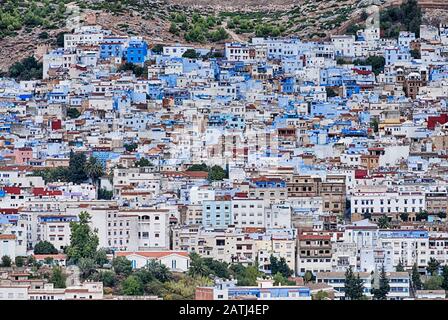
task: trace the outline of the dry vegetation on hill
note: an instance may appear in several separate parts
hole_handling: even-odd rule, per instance
[[[217,1],[199,0],[65,0],[40,2],[32,0],[4,0],[0,12],[0,36],[2,43],[0,47],[0,69],[4,70],[14,62],[33,54],[39,59],[46,48],[57,46],[55,39],[58,34],[71,31],[77,23],[83,23],[88,15],[96,15],[96,23],[119,34],[136,35],[142,36],[151,43],[164,43],[187,42],[193,43],[197,46],[210,46],[219,47],[225,41],[233,40],[238,41],[249,39],[254,36],[297,36],[307,39],[327,39],[332,34],[344,32],[348,27],[359,21],[364,11],[372,4],[380,5],[384,7],[401,4],[402,0],[224,0]]]

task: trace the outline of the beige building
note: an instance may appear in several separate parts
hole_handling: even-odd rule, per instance
[[[260,271],[265,272],[270,270],[270,260],[271,254],[278,259],[284,258],[290,269],[296,272],[295,249],[296,249],[295,240],[270,238],[268,239],[256,240],[255,242],[256,246],[258,266]]]
[[[256,241],[247,237],[244,233],[237,232],[235,229],[230,228],[225,231],[213,231],[201,229],[200,225],[191,225],[184,227],[180,227],[173,229],[173,250],[179,250],[197,253],[204,257],[209,257],[221,261],[229,263],[241,263],[244,265],[251,265],[255,263],[257,258]]]

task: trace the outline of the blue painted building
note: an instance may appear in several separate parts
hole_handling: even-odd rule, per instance
[[[229,299],[234,299],[240,296],[252,296],[256,297],[261,300],[266,299],[273,299],[286,300],[290,299],[295,300],[311,300],[311,294],[310,289],[306,287],[292,286],[288,286],[256,287],[238,287],[234,287],[228,288],[228,295]]]
[[[205,227],[222,228],[226,228],[233,223],[233,217],[231,207],[231,200],[216,200],[214,201],[203,201],[202,222],[203,226]]]
[[[114,159],[120,156],[120,155],[121,154],[108,151],[93,151],[92,153],[92,157],[96,158],[103,167],[104,170],[106,167],[106,161]]]
[[[142,40],[131,40],[125,52],[126,60],[128,62],[136,64],[143,64],[146,60],[147,55],[148,51],[148,46],[146,42]]]
[[[118,36],[114,37],[106,37],[100,45],[100,59],[108,59],[118,57],[122,57],[124,53],[124,47],[126,40],[126,38]]]

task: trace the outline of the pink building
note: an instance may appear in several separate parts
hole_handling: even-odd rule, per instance
[[[32,148],[28,147],[21,147],[23,148],[18,148],[14,150],[15,162],[16,164],[21,165],[28,164],[29,162],[32,158],[33,153]]]

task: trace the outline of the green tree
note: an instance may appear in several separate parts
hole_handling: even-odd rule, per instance
[[[74,119],[78,118],[81,114],[77,108],[68,108],[67,111],[67,116],[72,119]]]
[[[144,289],[145,293],[149,295],[155,295],[161,297],[162,297],[167,294],[167,290],[162,282],[161,282],[157,280],[150,281],[152,282],[147,283]]]
[[[446,265],[442,267],[442,278],[443,278],[441,286],[444,290],[448,291],[448,265]]]
[[[80,275],[83,280],[89,279],[96,271],[95,264],[95,260],[92,258],[86,258],[82,257],[78,259],[77,264],[80,270]]]
[[[420,26],[422,23],[422,12],[421,8],[418,4],[418,0],[407,0],[402,3],[399,7],[391,7],[381,11],[380,18],[381,23],[380,26],[384,33],[384,37],[389,38],[394,38],[398,37],[400,31],[405,30],[415,33],[417,38],[420,36]]]
[[[274,286],[285,285],[286,285],[290,282],[279,272],[277,272],[273,277],[274,282]]]
[[[358,30],[363,29],[359,24],[352,24],[346,29],[345,33],[351,35],[356,35]]]
[[[210,33],[209,38],[212,42],[217,42],[222,41],[228,38],[229,36],[227,32],[226,32],[224,28],[221,27],[216,30]]]
[[[59,181],[64,182],[69,181],[68,177],[69,173],[69,168],[63,167],[57,167],[55,168],[49,168],[42,170],[37,170],[33,171],[33,176],[39,176],[43,178],[46,183],[51,182]]]
[[[211,167],[208,174],[208,179],[211,181],[219,181],[225,179],[227,176],[227,174],[225,170],[221,167],[217,165]]]
[[[54,246],[53,244],[47,241],[39,241],[34,247],[34,254],[57,254],[58,252],[58,251]]]
[[[132,262],[125,257],[121,256],[118,257],[114,258],[112,264],[114,270],[117,275],[121,275],[126,276],[130,275],[132,271]]]
[[[370,125],[374,132],[377,133],[378,133],[379,129],[379,123],[377,118],[375,117],[376,118],[372,118]]]
[[[418,270],[417,264],[414,264],[412,269],[411,278],[411,282],[414,289],[415,290],[421,290],[422,288],[422,283],[419,271]]]
[[[94,259],[98,245],[99,241],[98,236],[96,230],[92,230],[89,225],[91,217],[85,210],[79,214],[79,220],[70,222],[71,235],[70,240],[70,244],[67,249],[67,256],[73,263],[77,263],[79,259],[83,258],[87,258]]]
[[[409,218],[409,213],[405,212],[401,212],[403,213],[400,213],[400,218],[403,222],[407,222]]]
[[[416,214],[416,220],[419,221],[427,221],[428,217],[428,212],[425,210],[421,211]]]
[[[367,12],[364,10],[361,12],[360,19],[363,21],[367,20],[369,16]]]
[[[239,263],[238,264],[234,264],[229,267],[229,268],[234,276],[237,280],[237,285],[240,286],[253,286],[257,285],[257,279],[260,275],[261,277],[261,272],[259,271],[257,266],[255,265],[248,266],[246,267]]]
[[[180,34],[179,33],[179,29],[176,24],[177,23],[172,22],[168,31],[173,34],[176,35]]]
[[[442,276],[435,275],[427,278],[423,286],[425,290],[440,290],[442,289],[443,281],[444,280]]]
[[[270,258],[270,262],[271,274],[275,274],[279,273],[286,278],[287,278],[293,274],[293,270],[290,269],[286,262],[285,258],[283,258],[277,259],[275,256],[271,255]]]
[[[48,39],[49,37],[49,36],[48,32],[44,31],[42,32],[40,32],[38,36],[39,39]]]
[[[98,200],[111,200],[113,196],[113,191],[109,191],[103,188],[100,188],[98,191]]]
[[[195,288],[199,286],[209,286],[213,285],[213,281],[207,277],[192,277],[187,275],[182,277],[177,281],[170,281],[165,283],[164,285],[166,292],[162,299],[167,300],[180,300],[187,299],[191,300],[194,299]]]
[[[332,88],[328,87],[324,88],[326,89],[327,97],[329,98],[333,97],[337,97],[338,95],[338,93]]]
[[[137,167],[144,167],[153,166],[153,164],[146,158],[142,157],[133,164]]]
[[[307,270],[304,275],[304,279],[305,283],[309,283],[309,282],[313,281],[314,277],[313,273],[309,270]]]
[[[195,51],[197,50],[192,49],[188,49],[183,53],[182,57],[191,59],[195,59],[199,58],[199,54]]]
[[[132,275],[136,276],[139,280],[143,287],[150,282],[156,280],[152,273],[147,269],[149,268],[140,268],[132,273]]]
[[[364,288],[363,281],[359,278],[359,272],[357,276],[354,275],[351,265],[347,270],[345,274],[344,290],[345,294],[345,298],[351,300],[359,300],[363,298],[364,296],[363,292]]]
[[[66,286],[66,280],[67,276],[63,273],[62,268],[58,266],[56,266],[52,268],[52,272],[50,277],[49,282],[53,284],[55,288],[65,288]]]
[[[381,272],[379,280],[379,287],[377,288],[372,289],[373,299],[378,300],[387,300],[387,296],[390,291],[389,279],[387,278],[384,266],[383,266],[381,270]]]
[[[16,267],[23,267],[25,265],[25,261],[24,257],[20,256],[16,256],[15,259],[15,263]]]
[[[159,54],[163,52],[163,45],[161,44],[157,44],[152,48],[152,52],[156,54]]]
[[[282,32],[281,29],[277,26],[270,24],[264,23],[262,23],[256,26],[255,33],[256,37],[276,37],[280,36]]]
[[[420,59],[421,57],[421,55],[420,50],[416,49],[411,49],[413,50],[410,50],[411,57],[415,59]]]
[[[17,80],[25,80],[42,79],[43,73],[43,64],[38,62],[33,56],[22,59],[21,61],[17,62],[10,66],[7,74],[8,76]]]
[[[390,228],[389,218],[385,215],[382,215],[378,220],[378,227],[381,229],[386,229]]]
[[[208,168],[206,164],[202,163],[203,164],[195,164],[191,165],[188,169],[187,167],[187,171],[208,171]]]
[[[104,285],[102,286],[114,288],[117,283],[117,279],[116,274],[112,271],[107,270],[105,271],[101,271],[99,274],[99,278],[100,280],[103,284]]]
[[[104,175],[104,170],[102,165],[98,160],[96,157],[90,157],[88,161],[86,162],[85,167],[85,171],[88,177],[92,180],[93,184],[97,186],[99,181],[99,178]]]
[[[138,148],[138,144],[134,143],[130,143],[128,144],[124,144],[124,148],[125,148],[127,152],[136,152],[134,151]]]
[[[440,212],[436,215],[441,219],[446,219],[447,216],[446,212],[440,211],[442,212]]]
[[[218,58],[222,58],[224,57],[224,53],[222,51],[218,51],[212,50],[208,52],[205,57],[207,59],[213,58],[217,59]]]
[[[86,171],[85,172],[86,157],[84,153],[79,153],[75,154],[72,149],[70,153],[69,167],[68,171],[68,175],[69,181],[75,183],[75,184],[79,184],[87,180],[88,178]]]
[[[6,255],[4,255],[3,257],[2,255],[1,262],[1,266],[4,267],[11,267],[12,263],[12,261],[10,257]]]
[[[195,24],[190,29],[187,25],[180,27],[183,29],[188,29],[186,33],[184,35],[184,39],[188,42],[197,42],[204,43],[206,40],[206,33],[207,31],[202,24]],[[194,49],[188,49],[194,51],[194,54],[193,52],[184,57],[194,59],[198,58]]]
[[[143,287],[141,283],[137,277],[132,275],[129,275],[121,284],[121,293],[124,295],[129,295],[134,296],[139,295],[143,295]]]
[[[131,63],[132,62],[127,62],[123,64],[117,69],[118,72],[123,71],[132,71],[132,72],[136,77],[140,77],[144,75],[145,73],[145,68],[139,65]]]
[[[98,250],[97,251],[94,256],[95,265],[102,266],[105,264],[109,263],[109,260],[107,256],[107,250],[103,248],[102,248]]]
[[[194,252],[193,252],[189,254],[190,258],[190,266],[188,272],[189,275],[193,277],[203,276],[208,277],[211,273],[211,271],[205,263],[203,258],[198,254]]]
[[[404,269],[404,267],[402,263],[401,259],[400,258],[398,265],[396,267],[396,272],[402,272],[406,271]]]
[[[28,256],[27,255],[26,264],[28,266],[36,266],[37,264],[37,262],[34,256],[32,255]]]
[[[430,275],[435,275],[438,271],[440,267],[440,262],[434,258],[432,256],[428,262],[427,271]]]
[[[338,57],[336,60],[337,65],[343,65],[350,64],[351,62],[341,57]]]
[[[56,39],[56,46],[59,47],[64,47],[64,35],[65,33],[63,32],[61,32],[57,34]]]
[[[329,295],[328,296],[328,292],[321,290],[320,290],[313,296],[313,300],[324,300],[328,299]]]
[[[372,67],[372,71],[376,74],[374,75],[378,75],[383,71],[384,71],[385,62],[385,58],[382,56],[371,56],[364,60],[360,59],[353,60],[353,64],[355,65],[359,65],[364,66],[369,65]]]
[[[224,262],[221,262],[211,258],[204,258],[203,261],[204,263],[210,271],[211,273],[220,278],[229,279],[230,275],[229,267],[228,263]]]
[[[150,273],[153,278],[163,283],[171,280],[173,276],[172,275],[171,271],[163,264],[154,260],[152,260],[146,265],[145,269]]]
[[[181,13],[176,13],[174,19],[176,22],[181,23],[186,22],[187,20],[187,18],[185,14]]]

